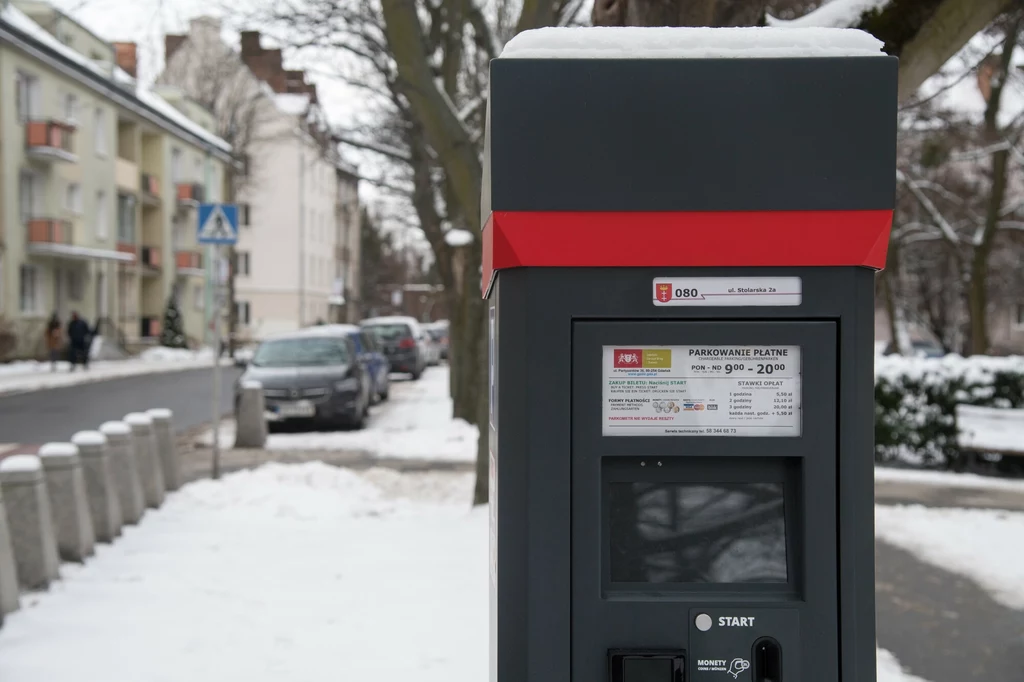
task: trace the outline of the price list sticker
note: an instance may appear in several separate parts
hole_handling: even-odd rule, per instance
[[[793,437],[800,435],[802,422],[800,346],[765,346],[729,345],[720,346],[605,346],[603,350],[603,369],[602,434],[608,436],[650,436],[655,435]]]

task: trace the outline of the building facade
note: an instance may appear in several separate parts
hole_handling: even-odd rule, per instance
[[[74,311],[125,347],[134,348],[157,342],[168,297],[177,294],[190,341],[201,342],[205,327],[202,310],[192,301],[204,282],[203,258],[195,242],[195,214],[198,201],[225,199],[228,171],[233,159],[230,146],[211,132],[213,119],[199,111],[189,111],[182,96],[166,98],[138,86],[134,78],[135,46],[109,45],[44,2],[15,0],[0,11],[0,122],[0,315],[15,331],[18,341],[13,357],[39,356],[47,318],[55,312],[64,324]]]
[[[175,86],[212,108],[224,132],[247,163],[234,188],[243,216],[234,262],[237,335],[243,342],[325,321],[354,322],[361,319],[358,264],[360,244],[358,182],[356,171],[343,162],[331,135],[314,86],[306,81],[304,72],[284,69],[280,50],[263,48],[259,32],[243,31],[238,53],[222,41],[220,21],[206,17],[191,21],[189,34],[166,36],[166,69],[157,81]]]

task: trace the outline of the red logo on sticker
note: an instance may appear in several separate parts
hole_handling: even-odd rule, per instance
[[[640,349],[614,349],[614,368],[642,368],[641,354]]]
[[[671,284],[663,283],[658,283],[656,286],[656,297],[658,301],[664,303],[669,302],[672,298]]]

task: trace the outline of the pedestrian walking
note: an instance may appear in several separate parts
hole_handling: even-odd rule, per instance
[[[64,341],[62,327],[60,320],[56,312],[54,312],[49,320],[47,324],[44,338],[51,366],[51,371],[56,372],[59,359],[64,346]]]
[[[69,342],[71,368],[73,372],[77,364],[82,364],[84,370],[88,369],[90,343],[92,338],[92,331],[86,321],[79,316],[77,312],[72,312],[67,331]]]

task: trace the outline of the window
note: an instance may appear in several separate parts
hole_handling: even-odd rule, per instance
[[[67,272],[67,289],[69,299],[74,302],[82,302],[84,295],[84,276],[82,270],[78,269],[74,269]]]
[[[78,100],[77,96],[71,93],[66,93],[64,99],[64,117],[66,121],[71,122],[77,121],[78,113]]]
[[[82,192],[80,183],[69,183],[66,188],[65,203],[65,209],[69,212],[79,216],[82,212]]]
[[[248,325],[251,323],[250,310],[250,303],[247,301],[236,301],[235,304],[237,323],[241,325]]]
[[[106,193],[102,190],[97,192],[96,197],[95,230],[95,235],[97,239],[105,240],[108,235],[109,210],[107,203]]]
[[[28,171],[22,171],[19,175],[19,212],[21,220],[23,224],[27,223],[30,219],[34,218],[39,209],[42,197],[42,185],[41,178],[37,175]]]
[[[1013,322],[1014,320],[1014,327],[1020,329],[1024,329],[1024,304],[1017,304],[1015,307]]]
[[[25,122],[39,116],[41,103],[41,91],[39,79],[32,75],[19,71],[16,76],[16,104],[19,121]]]
[[[247,276],[251,275],[250,266],[250,252],[238,251],[236,253],[236,275]]]
[[[178,183],[182,181],[182,151],[178,148],[173,148],[171,152],[171,177],[173,183]]]
[[[34,314],[38,312],[40,308],[41,298],[39,290],[39,277],[37,268],[32,265],[25,264],[20,266],[19,275],[19,308],[22,313]]]
[[[118,242],[133,244],[136,242],[136,220],[135,197],[131,195],[118,194]]]
[[[240,226],[247,227],[251,226],[251,206],[247,203],[238,204],[239,222]]]
[[[95,153],[100,156],[106,156],[108,152],[108,135],[105,109],[100,108],[95,109],[95,128],[94,132],[95,148]]]

